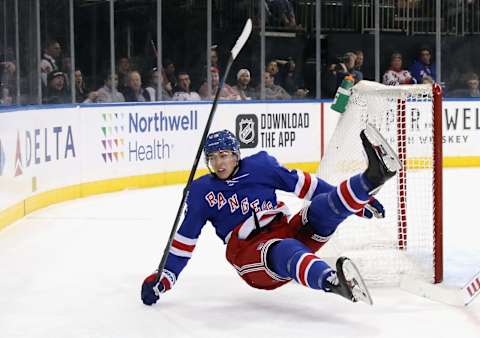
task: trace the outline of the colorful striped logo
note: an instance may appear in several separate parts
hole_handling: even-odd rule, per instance
[[[103,123],[101,127],[101,140],[102,150],[101,154],[105,163],[118,162],[125,159],[125,153],[124,148],[125,144],[125,140],[123,136],[125,131],[125,127],[124,123],[125,115],[124,113],[102,113]]]

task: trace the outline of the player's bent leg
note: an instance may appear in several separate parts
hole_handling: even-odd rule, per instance
[[[272,290],[277,288],[291,281],[291,279],[287,277],[281,277],[268,267],[267,260],[267,253],[270,246],[281,239],[272,239],[264,238],[249,243],[240,249],[236,255],[230,255],[230,252],[235,250],[233,246],[227,245],[227,259],[244,281],[252,287],[259,289]],[[236,241],[235,237],[233,240]]]
[[[371,189],[365,179],[364,174],[358,174],[341,183],[333,190],[327,193],[319,194],[312,199],[311,203],[304,212],[304,224],[309,223],[313,228],[316,234],[325,237],[331,236],[340,223],[346,219],[350,215],[355,214],[361,211],[370,200],[369,192]]]
[[[335,271],[325,262],[311,252],[310,249],[298,240],[289,238],[278,241],[268,249],[267,260],[269,268],[278,275],[284,278],[292,278],[300,284],[313,289],[320,289],[325,290],[327,280],[330,276],[335,275]]]
[[[393,177],[401,167],[401,163],[396,154],[383,137],[373,126],[367,125],[366,129],[362,130],[360,136],[368,162],[367,169],[361,174],[356,175],[340,183],[336,188],[329,192],[315,196],[312,200],[310,205],[305,213],[306,219],[305,223],[311,224],[317,234],[326,237],[332,234],[340,223],[347,217],[353,214],[361,214],[362,211],[372,198],[372,195],[376,193],[386,181]]]
[[[242,279],[254,288],[270,290],[277,288],[291,281],[291,278],[280,276],[270,269],[267,263],[267,255],[270,247],[280,240],[294,236],[297,232],[302,223],[299,222],[289,225],[286,216],[270,225],[263,231],[253,236],[246,239],[240,239],[238,235],[240,227],[235,228],[227,244],[226,257],[229,262],[236,270]]]

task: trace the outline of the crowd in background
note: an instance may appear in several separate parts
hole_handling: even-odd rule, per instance
[[[147,71],[139,69],[125,57],[119,58],[113,80],[110,72],[106,71],[102,74],[103,85],[98,88],[91,88],[85,79],[81,69],[74,69],[74,83],[70,83],[71,63],[69,57],[62,57],[62,48],[57,40],[49,40],[41,59],[42,103],[47,104],[71,103],[71,85],[75,88],[76,103],[129,102],[162,101],[209,100],[213,98],[219,85],[222,72],[219,66],[217,53],[214,47],[211,54],[211,86],[210,91],[205,78],[197,88],[192,88],[192,81],[188,70],[177,70],[174,60],[165,59],[160,70],[156,67]],[[295,60],[289,57],[270,60],[264,70],[265,100],[284,100],[309,98],[310,89],[304,86],[303,76],[297,70]],[[396,85],[430,83],[436,81],[435,65],[432,61],[432,53],[428,46],[420,49],[414,62],[408,66],[404,64],[402,54],[396,51],[390,55],[390,62],[382,77],[382,83],[386,85]],[[339,58],[339,62],[328,65],[326,69],[324,89],[321,95],[325,97],[333,97],[342,80],[348,75],[353,76],[355,83],[364,79],[363,68],[365,55],[362,50],[348,51]],[[236,82],[224,84],[219,96],[221,100],[248,100],[261,98],[260,79],[254,79],[248,67],[244,66],[235,73]],[[10,105],[15,103],[15,63],[11,61],[1,62],[0,75],[1,88],[0,105]],[[449,97],[480,97],[479,78],[475,71],[464,74],[461,86],[446,93]]]
[[[218,62],[218,56],[214,47],[211,53],[211,86],[210,91],[205,78],[197,88],[192,88],[192,83],[189,72],[185,70],[177,70],[175,62],[165,59],[160,70],[156,67],[146,71],[140,69],[126,57],[119,57],[114,77],[107,71],[102,75],[103,85],[99,88],[93,89],[88,86],[81,69],[75,69],[73,83],[69,80],[72,69],[70,58],[62,56],[62,48],[57,40],[50,40],[45,48],[41,61],[42,100],[43,104],[54,104],[71,103],[71,85],[75,88],[76,103],[131,102],[161,101],[209,100],[213,98],[219,85],[222,74]],[[265,84],[265,100],[273,99],[277,100],[307,97],[309,91],[303,87],[300,74],[296,73],[296,63],[291,57],[284,60],[270,60],[263,73]],[[236,73],[236,82],[224,85],[219,96],[221,100],[248,100],[260,98],[260,80],[253,85],[251,71],[247,68],[241,68]],[[13,61],[2,63],[1,77],[2,89],[1,104],[14,104],[15,74],[15,65]]]
[[[435,65],[432,61],[431,53],[430,49],[426,47],[422,47],[419,51],[418,55],[414,62],[409,66],[404,65],[402,54],[396,51],[390,55],[390,60],[388,68],[383,74],[381,82],[386,85],[392,86],[414,84],[433,84],[436,80]],[[362,70],[364,61],[364,54],[362,50],[355,50],[357,51],[345,53],[340,62],[336,64],[331,64],[328,68],[328,78],[327,82],[328,90],[328,97],[335,93],[336,89],[347,75],[351,75],[356,83],[364,79],[364,75]]]
[[[110,74],[110,69],[105,69],[101,76],[103,83],[95,88],[90,83],[81,69],[73,69],[74,76],[71,81],[72,65],[70,58],[64,56],[63,49],[58,40],[49,40],[44,47],[41,62],[42,104],[72,103],[72,87],[75,92],[76,103],[130,102],[160,101],[211,100],[217,91],[222,74],[216,47],[212,48],[210,57],[211,65],[211,88],[205,78],[193,82],[190,75],[199,73],[198,69],[178,69],[175,60],[164,59],[163,66],[144,70],[133,60],[122,56],[116,62],[116,74]],[[285,56],[270,59],[261,72],[252,73],[252,65],[244,64],[237,68],[234,80],[224,85],[219,96],[221,100],[248,100],[261,98],[261,75],[265,86],[263,93],[266,100],[282,100],[312,98],[314,90],[305,85],[306,70],[299,72],[294,58]],[[380,79],[383,84],[392,86],[409,84],[432,83],[437,80],[431,49],[427,47],[421,47],[413,64],[406,64],[400,52],[394,52],[389,57],[389,65]],[[363,65],[366,56],[362,50],[348,51],[335,62],[327,65],[323,70],[322,97],[329,98],[334,96],[339,85],[347,75],[351,75],[356,83],[364,79],[374,80],[364,75]],[[0,105],[11,105],[16,103],[15,91],[17,87],[16,69],[13,50],[8,48],[0,52]],[[291,3],[287,0],[270,0],[266,2],[268,17],[276,19],[275,24],[295,30],[303,29],[297,24]],[[473,70],[457,77],[462,79],[453,88],[444,88],[445,95],[452,97],[480,97],[479,77]],[[204,65],[204,77],[207,72]]]

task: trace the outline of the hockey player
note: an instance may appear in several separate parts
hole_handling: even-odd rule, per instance
[[[141,292],[142,301],[147,305],[155,304],[161,294],[171,289],[191,256],[203,226],[208,221],[215,227],[216,233],[226,245],[226,258],[248,284],[255,288],[272,290],[293,280],[307,287],[335,293],[353,301],[361,300],[371,302],[368,292],[355,267],[348,258],[342,257],[338,259],[335,270],[315,254],[328,240],[342,221],[350,215],[356,214],[369,218],[373,216],[384,216],[383,206],[372,196],[401,166],[397,156],[375,128],[369,126],[359,134],[368,159],[368,166],[365,171],[342,182],[336,187],[310,174],[297,170],[289,170],[279,165],[276,159],[263,151],[241,160],[238,140],[230,131],[224,130],[209,134],[203,149],[210,173],[192,181],[187,201],[187,207],[184,219],[175,236],[160,278],[158,270],[144,280]],[[292,193],[312,202],[290,218],[287,206],[276,198],[275,189]]]

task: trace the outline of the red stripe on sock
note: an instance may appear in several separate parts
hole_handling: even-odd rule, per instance
[[[312,260],[316,258],[316,256],[312,254],[305,256],[304,257],[298,264],[300,264],[299,269],[299,282],[303,285],[307,286],[307,281],[306,270],[309,264]]]
[[[183,243],[176,240],[173,240],[172,244],[172,248],[173,247],[177,249],[189,252],[193,252],[195,245],[188,245]]]
[[[347,185],[347,181],[343,181],[340,185],[340,191],[342,195],[343,198],[348,205],[351,209],[358,210],[363,209],[364,205],[364,204],[357,203],[350,192]]]
[[[304,172],[304,183],[302,188],[299,194],[299,198],[304,198],[310,188],[311,182],[311,178],[310,174]]]

